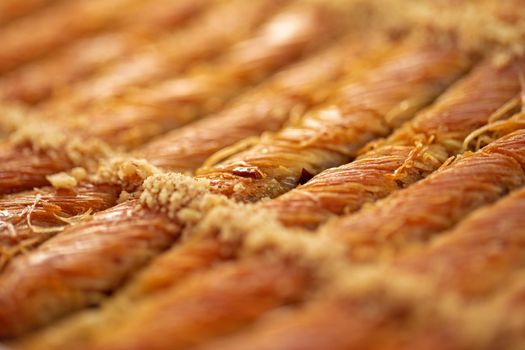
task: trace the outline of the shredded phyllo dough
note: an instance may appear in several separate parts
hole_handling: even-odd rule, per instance
[[[416,182],[452,160],[458,153],[463,151],[472,139],[484,134],[492,129],[496,138],[498,129],[500,136],[517,124],[512,122],[520,115],[507,119],[518,106],[513,102],[520,89],[520,82],[516,74],[523,66],[523,62],[517,59],[508,63],[505,68],[498,68],[489,62],[481,63],[445,93],[440,98],[434,105],[397,130],[388,138],[374,142],[363,148],[360,155],[354,162],[322,172],[305,184],[274,200],[266,202],[263,206],[275,210],[282,221],[288,225],[315,228],[335,214],[339,215],[355,211],[365,204]],[[481,98],[485,101],[483,107],[471,109]],[[488,79],[494,83],[489,86],[481,83]],[[366,170],[366,178],[360,175]],[[464,139],[463,150],[460,142]],[[485,143],[491,141],[485,137]],[[503,120],[497,121],[495,116]]]
[[[246,150],[230,156],[216,165],[202,167],[197,172],[199,177],[212,180],[212,185],[218,191],[242,201],[255,201],[265,197],[275,197],[282,194],[327,168],[347,163],[355,157],[359,148],[371,140],[388,134],[435,98],[441,91],[458,77],[468,66],[468,59],[459,51],[452,47],[445,47],[422,44],[408,39],[402,46],[390,50],[376,58],[378,63],[361,74],[340,84],[328,102],[309,111],[300,120],[285,127],[276,133],[264,135],[257,143]]]
[[[0,329],[0,345],[18,350],[107,349],[347,350],[352,349],[521,349],[525,341],[525,98],[525,0],[75,0],[0,0]]]

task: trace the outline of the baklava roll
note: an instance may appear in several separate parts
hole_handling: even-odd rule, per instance
[[[525,182],[523,167],[525,160],[524,148],[525,132],[521,130],[505,136],[472,155],[463,158],[405,190],[399,191],[354,215],[335,220],[321,228],[320,235],[328,235],[344,246],[353,263],[389,257],[396,248],[408,250],[416,243],[427,239],[430,235],[445,231],[473,210],[498,199],[507,192],[522,186]],[[94,348],[119,349],[130,339],[130,334],[143,334],[144,338],[139,340],[135,336],[133,340],[139,343],[148,341],[156,349],[167,348],[170,338],[177,349],[177,337],[171,338],[165,331],[163,341],[155,342],[156,323],[147,323],[147,319],[155,319],[155,315],[174,315],[179,301],[170,304],[180,290],[184,290],[193,278],[201,282],[209,276],[220,273],[221,267],[206,272],[196,274],[171,287],[154,282],[161,292],[155,293],[153,298],[130,299],[138,310],[142,304],[147,309],[144,313],[129,311],[119,327],[125,333],[119,336],[115,328],[106,340],[102,335],[107,327],[95,328],[95,333],[91,333]],[[365,338],[338,339],[345,334],[341,331],[344,327],[334,320],[332,316],[342,314],[341,319],[353,326],[351,317],[355,317],[362,326],[374,330],[374,321],[360,319],[362,313],[366,316],[369,311],[357,308],[356,315],[352,314],[354,308],[350,303],[350,312],[345,306],[345,302],[337,298],[322,303],[323,307],[314,308],[314,317],[309,314],[295,323],[285,326],[282,333],[286,335],[287,327],[296,328],[307,334],[312,322],[323,331],[318,338],[323,346],[308,338],[307,344],[313,348],[337,346],[335,344],[350,344]],[[224,335],[221,325],[242,315],[248,304],[235,308],[222,309],[221,317],[211,319],[202,329],[203,337]],[[270,340],[280,348],[288,348],[297,341],[297,348],[304,346],[303,339],[292,334],[289,338]],[[378,322],[382,322],[383,317],[395,317],[398,305],[385,303],[386,313],[378,315]],[[174,316],[172,326],[167,318],[163,318],[162,329],[186,329],[179,324],[183,321]],[[298,267],[306,268],[297,257],[296,264],[289,261],[285,266],[293,270]],[[258,265],[261,270],[266,270],[266,261],[263,253]],[[265,342],[267,333],[261,333],[261,350],[270,344]],[[341,308],[337,313],[329,312],[319,316],[322,309]],[[385,237],[382,232],[394,225],[391,235]],[[374,229],[366,232],[362,229],[366,224]],[[365,335],[367,331],[357,328],[356,333]],[[280,234],[269,227],[269,235]],[[316,264],[311,262],[309,269],[316,270]],[[257,317],[253,316],[242,320],[249,322]],[[381,242],[372,247],[369,241]],[[392,322],[396,328],[403,322]],[[346,224],[353,221],[363,226]],[[366,305],[371,301],[357,301]],[[270,296],[263,294],[261,301]],[[405,226],[398,226],[398,222],[403,222]],[[368,298],[376,298],[372,292]],[[333,329],[329,324],[338,324]],[[303,272],[314,277],[316,274]],[[403,197],[403,203],[396,201]],[[349,237],[359,237],[360,241]],[[280,329],[275,333],[281,336]],[[180,348],[188,345],[181,343]],[[244,235],[251,235],[249,230]],[[372,211],[374,220],[370,219]],[[287,305],[285,301],[279,306]],[[418,202],[419,206],[411,204]],[[281,274],[286,274],[285,268]],[[351,297],[348,302],[354,302]],[[315,282],[311,287],[316,288]]]
[[[0,29],[0,40],[2,44],[0,51],[0,73],[5,73],[26,63],[44,56],[54,50],[67,44],[76,39],[107,28],[118,27],[119,21],[142,5],[147,6],[141,0],[80,0],[76,1],[61,1],[35,14],[11,23]]]
[[[106,32],[74,42],[57,52],[18,69],[0,78],[0,99],[10,102],[20,102],[30,104],[35,104],[52,97],[73,83],[87,78],[99,70],[122,58],[132,54],[153,41],[152,36],[170,30],[178,31],[180,26],[203,11],[212,2],[208,0],[202,0],[196,1],[186,0],[176,2],[163,7],[162,17],[153,7],[149,11],[145,11],[140,19],[145,24],[155,23],[148,26],[148,33],[134,30],[117,30]],[[153,1],[160,6],[163,1]],[[168,5],[167,1],[164,1],[164,5]]]
[[[508,319],[510,310],[515,314],[523,299],[523,287],[508,288],[523,267],[523,234],[525,199],[525,191],[520,189],[495,203],[480,209],[468,216],[453,229],[442,233],[432,245],[419,248],[413,253],[400,257],[386,271],[390,278],[380,280],[378,288],[371,288],[367,295],[357,293],[364,288],[358,279],[348,281],[348,285],[335,296],[327,297],[313,301],[301,310],[293,311],[282,317],[261,322],[256,328],[223,341],[213,342],[202,348],[209,349],[241,349],[249,344],[252,349],[319,349],[323,348],[338,349],[384,348],[393,349],[448,348],[446,349],[512,348],[522,340],[519,317]],[[486,329],[488,334],[470,333],[475,329]],[[397,288],[397,298],[389,298],[389,289],[394,292]],[[424,292],[423,298],[418,297],[420,290]]]
[[[106,293],[118,287],[120,281],[146,261],[144,252],[134,244],[127,244],[131,251],[126,255],[120,250],[115,250],[119,256],[125,255],[131,263],[112,265],[111,244],[102,242],[107,239],[126,245],[127,236],[133,227],[143,223],[127,211],[122,211],[122,222],[127,222],[130,228],[124,228],[117,225],[110,225],[111,233],[105,232],[108,228],[100,229],[100,243],[96,238],[95,229],[89,229],[92,246],[88,249],[84,245],[81,254],[68,255],[72,259],[59,259],[58,264],[50,265],[45,262],[49,259],[31,259],[32,255],[41,253],[55,261],[53,257],[59,250],[61,255],[78,246],[76,236],[83,236],[84,228],[98,222],[107,222],[105,218],[116,220],[117,215],[111,213],[134,202],[127,202],[119,207],[96,214],[92,220],[72,226],[45,243],[38,249],[26,256],[15,258],[0,277],[0,281],[6,286],[0,297],[6,304],[17,305],[12,298],[16,288],[18,295],[23,295],[23,289],[35,291],[33,287],[51,280],[49,274],[59,274],[61,282],[59,290],[48,287],[37,287],[39,296],[33,295],[31,306],[26,303],[27,312],[18,311],[17,319],[11,317],[8,309],[4,307],[5,315],[0,316],[6,323],[10,320],[4,329],[3,336],[13,335],[49,322],[53,319],[90,304],[91,297],[78,298],[86,293],[82,284],[78,284],[75,276],[84,274],[71,273],[66,276],[63,272],[88,267],[87,260],[108,260],[103,269],[97,270],[101,275],[92,276],[101,289],[97,289],[96,294]],[[368,128],[366,120],[356,120],[364,114],[377,118],[381,117],[373,127],[378,127],[385,132],[405,118],[411,117],[415,110],[420,109],[462,73],[467,65],[465,56],[453,48],[414,45],[410,44],[401,48],[380,63],[357,82],[343,85],[341,99],[349,105],[353,101],[358,112],[350,122]],[[165,230],[148,230],[147,234],[156,237],[163,242],[176,240],[181,228],[176,227],[176,234]],[[326,116],[315,114],[321,123],[332,121],[331,114]],[[23,278],[24,271],[32,271],[31,278]],[[410,106],[399,109],[399,103],[404,101]],[[21,277],[28,286],[23,287],[17,282]],[[40,269],[33,265],[30,269],[25,267],[27,263],[40,265]],[[57,307],[51,310],[45,306],[50,302]],[[375,101],[377,110],[373,114],[370,109]],[[343,148],[346,137],[337,144]],[[355,149],[356,145],[352,144],[344,147]],[[179,190],[182,200],[185,204],[184,194]],[[147,210],[144,216],[155,215]],[[9,283],[13,283],[13,289],[6,288]],[[161,220],[162,216],[154,217],[154,221]],[[362,128],[354,128],[356,135]],[[387,113],[391,127],[385,119]],[[342,126],[338,132],[342,132],[346,129]],[[135,254],[140,254],[140,260]]]
[[[457,223],[466,215],[477,208],[490,203],[505,195],[510,191],[524,185],[525,175],[523,168],[525,161],[525,130],[518,130],[493,142],[476,153],[463,155],[452,164],[433,173],[423,180],[403,190],[395,192],[390,196],[376,202],[354,215],[332,220],[322,227],[322,234],[326,234],[345,243],[349,248],[349,254],[353,259],[365,261],[375,259],[402,251],[411,245],[427,241],[434,235],[451,227]]]
[[[343,33],[345,26],[332,8],[321,3],[313,2],[308,5],[293,6],[283,11],[269,21],[252,37],[239,43],[212,64],[202,66],[182,77],[166,80],[154,85],[128,94],[123,97],[124,102],[116,105],[110,103],[104,111],[95,111],[85,118],[84,122],[93,125],[88,134],[110,143],[130,148],[142,144],[153,137],[219,110],[231,99],[255,84],[260,82],[283,67],[331,42]],[[287,27],[287,35],[276,34],[276,28]],[[134,105],[135,109],[130,111],[130,106]]]
[[[244,63],[254,63],[235,60],[235,52],[246,53],[242,47],[232,50],[231,59],[226,59],[222,65],[209,63],[208,69],[173,80],[138,93],[134,93],[122,100],[105,103],[91,111],[75,117],[70,114],[58,119],[52,131],[38,130],[38,120],[35,129],[29,132],[30,136],[6,142],[0,156],[5,158],[0,170],[0,178],[6,186],[0,193],[5,193],[29,189],[47,184],[46,176],[69,169],[78,164],[72,158],[72,154],[68,150],[72,143],[88,144],[92,143],[100,144],[102,140],[116,146],[129,148],[136,146],[165,131],[189,122],[205,113],[221,108],[222,104],[210,103],[210,97],[220,90],[229,97],[234,94],[234,90],[242,87],[243,81],[229,89],[221,84],[234,78],[231,76],[246,68]],[[298,31],[289,37],[287,43],[271,42],[266,45],[275,49],[262,54],[277,54],[284,49],[296,53],[309,44],[304,40],[311,39],[312,27],[317,24],[312,12],[305,11],[305,22],[293,23],[299,27]],[[295,57],[266,57],[267,61],[253,64],[253,70],[266,67],[266,75],[278,69],[280,65],[286,64]],[[252,40],[253,45],[261,45],[269,40],[272,35],[269,29]],[[282,16],[269,23],[286,24],[290,18]],[[261,8],[251,5],[255,9],[262,9],[275,0],[260,0]],[[286,46],[282,48],[280,44],[295,44],[294,40],[300,40],[303,45]],[[25,176],[17,176],[14,166],[18,169],[24,169]],[[260,21],[266,16],[260,10],[255,17]],[[214,70],[218,70],[222,67],[222,75],[214,76]],[[35,170],[31,175],[29,170],[32,166]],[[239,11],[239,6],[230,8]],[[164,105],[171,100],[171,106]],[[224,11],[219,11],[222,19]],[[244,85],[249,84],[246,78]],[[42,138],[49,141],[41,142]],[[296,15],[301,18],[302,13]],[[245,19],[237,21],[243,23]]]
[[[93,104],[104,104],[105,100],[122,95],[131,88],[135,88],[176,76],[185,70],[203,61],[211,59],[229,49],[230,46],[253,35],[255,30],[288,1],[256,0],[248,3],[244,1],[232,0],[213,5],[202,17],[180,30],[156,39],[149,45],[135,53],[110,65],[96,74],[60,92],[43,106],[46,113],[54,117],[58,114],[82,110]]]
[[[97,213],[90,219],[76,225],[71,235],[67,229],[49,240],[27,256],[20,256],[12,261],[2,273],[1,282],[4,294],[0,296],[3,313],[0,317],[1,337],[15,336],[39,325],[43,325],[74,310],[97,304],[104,299],[104,294],[121,285],[129,273],[144,264],[153,256],[170,246],[180,232],[180,226],[165,216],[154,212],[142,210],[137,201],[131,200],[110,209]],[[16,310],[17,315],[14,319],[8,315]],[[26,279],[23,275],[22,270],[29,274]]]
[[[46,188],[39,190],[4,196],[0,200],[0,221],[1,225],[0,242],[0,271],[14,256],[25,252],[62,230],[67,226],[88,217],[93,213],[116,205],[120,192],[120,187],[115,185],[96,185],[86,184],[72,189],[52,189]]]
[[[372,145],[370,150],[364,149],[359,157],[351,163],[324,171],[303,185],[271,201],[266,202],[262,206],[276,211],[281,221],[288,225],[314,229],[334,215],[340,215],[356,211],[364,204],[386,196],[419,180],[439,168],[444,161],[462,151],[463,141],[471,132],[486,125],[494,114],[512,113],[509,102],[516,98],[521,88],[519,71],[525,67],[523,59],[515,59],[503,67],[497,67],[491,62],[481,63],[468,75],[450,88],[429,108],[395,132],[388,138]],[[491,80],[491,84],[484,83]]]
[[[267,197],[273,198],[290,190],[325,169],[347,163],[355,157],[359,148],[371,140],[388,134],[403,121],[412,117],[414,113],[428,104],[451,83],[460,76],[468,65],[465,55],[455,48],[430,45],[415,45],[408,43],[397,49],[384,53],[377,66],[356,75],[353,81],[342,83],[335,97],[324,105],[310,111],[296,122],[275,133],[265,135],[254,145],[214,165],[203,166],[197,173],[198,177],[210,180],[216,191],[241,201],[255,201]]]
[[[246,138],[259,135],[268,131],[277,131],[287,122],[302,115],[308,109],[326,100],[332,87],[336,86],[336,82],[351,74],[351,64],[380,44],[369,38],[363,41],[350,35],[328,48],[284,69],[259,86],[252,89],[229,105],[226,109],[203,120],[175,130],[148,143],[139,149],[137,156],[143,157],[153,164],[165,170],[192,174],[209,157],[216,152]]]

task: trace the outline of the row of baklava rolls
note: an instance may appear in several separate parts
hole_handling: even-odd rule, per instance
[[[71,48],[22,67],[4,80],[10,97],[38,104],[2,145],[0,169],[1,213],[0,336],[16,349],[177,349],[182,348],[269,349],[519,348],[524,329],[521,245],[525,151],[522,110],[524,59],[512,56],[495,65],[488,50],[473,52],[455,44],[453,35],[412,35],[409,28],[374,25],[370,33],[347,23],[356,9],[352,1],[229,1],[177,2],[177,29],[152,46],[131,44],[107,61],[70,60]],[[111,39],[123,43],[144,29],[130,29],[125,22],[150,2],[111,0],[103,6],[125,6],[124,21],[111,20]],[[72,62],[64,79],[51,80],[31,91],[13,81],[29,83],[34,71],[45,76],[59,68],[59,62]],[[87,27],[76,22],[64,41],[86,35]],[[37,15],[72,3],[58,1],[43,7]],[[32,60],[45,51],[38,46],[19,61]],[[49,92],[75,81],[71,88],[50,97]],[[62,44],[55,38],[41,47],[51,48]],[[43,130],[35,129],[43,119],[53,125]],[[27,16],[6,26],[21,26]]]

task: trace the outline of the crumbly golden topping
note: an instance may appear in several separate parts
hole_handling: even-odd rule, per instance
[[[325,278],[331,274],[341,262],[347,261],[344,256],[345,249],[341,244],[326,236],[314,235],[310,232],[299,229],[286,228],[280,223],[274,213],[257,205],[230,202],[226,205],[218,206],[211,209],[190,232],[193,235],[213,235],[222,241],[241,243],[240,255],[267,254],[293,259],[297,263],[311,267],[320,278]]]
[[[10,142],[14,144],[30,144],[34,151],[43,152],[52,157],[58,157],[63,154],[69,159],[74,166],[83,167],[90,170],[96,169],[101,159],[108,158],[116,153],[111,148],[111,147],[101,140],[94,138],[85,138],[67,132],[64,128],[59,125],[51,123],[44,124],[35,120],[28,120],[26,124],[10,136]]]
[[[210,193],[208,181],[200,179],[195,179],[186,175],[173,173],[168,173],[164,174],[156,174],[147,178],[144,182],[143,187],[143,191],[140,197],[141,203],[146,207],[166,214],[171,218],[179,221],[187,226],[193,225],[201,220],[212,208],[220,206],[229,206],[231,201],[224,196]]]
[[[89,176],[90,181],[97,183],[112,183],[121,185],[124,190],[131,192],[139,188],[147,178],[153,175],[162,173],[162,171],[145,160],[126,156],[117,155],[108,159],[100,161],[99,167],[96,172]]]
[[[53,187],[60,189],[71,189],[77,186],[78,183],[76,178],[75,177],[64,172],[54,174],[46,177]]]
[[[497,57],[497,61],[501,63],[505,62],[508,53],[524,54],[525,22],[525,12],[523,3],[518,0],[501,1],[487,0],[446,0],[430,1],[408,0],[362,0],[361,6],[368,9],[372,16],[389,23],[394,27],[407,27],[422,31],[429,31],[448,35],[463,48],[478,52],[488,48],[493,49],[500,53]]]
[[[0,136],[7,135],[15,131],[21,127],[34,114],[28,108],[19,104],[9,104],[3,101],[0,107]]]

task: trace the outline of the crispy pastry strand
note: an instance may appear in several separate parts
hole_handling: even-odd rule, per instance
[[[87,218],[91,214],[116,205],[121,188],[115,185],[98,185],[84,184],[73,189],[52,189],[48,188],[12,195],[8,195],[0,199],[0,225],[0,271],[14,256],[25,252],[63,230],[66,226]]]
[[[336,97],[331,102],[308,113],[296,123],[287,127],[276,133],[263,136],[258,143],[247,150],[234,155],[214,166],[205,166],[198,171],[199,177],[211,180],[216,191],[242,201],[255,201],[265,197],[275,197],[295,187],[299,183],[327,168],[347,163],[356,156],[357,150],[367,142],[377,137],[387,135],[395,127],[427,104],[449,84],[458,77],[467,65],[465,57],[457,49],[445,47],[405,45],[402,49],[387,53],[383,63],[355,80],[341,86]]]
[[[523,184],[525,177],[523,170],[525,159],[525,133],[521,130],[486,146],[480,151],[457,160],[454,164],[432,174],[428,177],[404,190],[396,192],[366,208],[359,213],[331,221],[322,229],[324,233],[343,241],[350,249],[349,253],[354,259],[363,260],[374,259],[384,254],[389,254],[396,250],[405,248],[411,243],[425,241],[434,234],[441,232],[455,224],[471,211],[495,200]]]
[[[0,193],[4,194],[17,192],[48,184],[46,176],[63,170],[72,167],[73,163],[66,155],[59,152],[51,154],[33,149],[34,148],[27,144],[11,145],[5,142],[0,148],[0,178],[1,188]]]
[[[395,267],[418,274],[432,276],[433,282],[442,290],[452,290],[472,300],[476,298],[484,298],[491,293],[509,284],[512,280],[512,273],[525,265],[523,242],[525,235],[525,218],[522,213],[525,208],[525,189],[511,194],[492,205],[476,211],[464,220],[454,229],[443,234],[428,247],[422,248],[412,254],[402,257],[394,263]]]
[[[1,283],[4,294],[0,298],[0,304],[3,311],[0,317],[0,337],[14,336],[38,325],[42,325],[70,311],[100,302],[106,292],[118,287],[129,274],[153,256],[169,246],[181,229],[165,216],[142,210],[135,201],[128,201],[111,209],[95,214],[92,219],[75,225],[75,230],[71,233],[66,230],[45,243],[36,251],[13,261],[2,274]],[[61,302],[57,303],[51,300],[60,295]],[[30,274],[24,278],[22,271]],[[15,312],[17,316],[11,317],[11,312]],[[107,276],[108,271],[112,271],[111,276]],[[111,232],[119,232],[118,236]]]
[[[403,127],[349,164],[324,171],[303,185],[271,201],[264,203],[263,207],[275,210],[281,222],[291,226],[300,226],[308,228],[315,228],[335,214],[339,215],[356,211],[365,203],[372,202],[421,179],[435,170],[447,159],[461,151],[463,140],[473,131],[487,124],[491,116],[519,93],[520,87],[519,73],[525,68],[524,60],[516,59],[503,68],[498,68],[490,62],[482,63],[466,77],[447,91],[434,105]],[[487,80],[493,83],[486,84]]]

